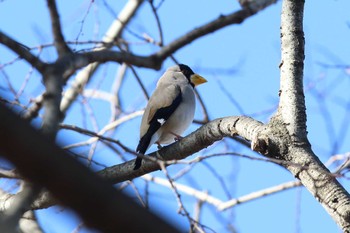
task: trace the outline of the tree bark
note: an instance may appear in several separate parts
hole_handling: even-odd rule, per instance
[[[326,210],[344,232],[350,232],[350,197],[347,191],[340,185],[335,176],[327,169],[313,152],[307,137],[305,97],[303,90],[304,45],[303,18],[304,0],[284,0],[282,8],[281,23],[282,60],[280,66],[280,101],[277,113],[266,126],[258,135],[257,139],[253,141],[253,148],[271,158],[284,160],[286,162],[281,164],[290,171],[295,177],[299,179],[302,183],[315,198]],[[259,147],[263,144],[263,148]]]

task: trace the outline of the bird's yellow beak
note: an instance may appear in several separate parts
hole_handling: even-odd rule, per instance
[[[206,82],[207,82],[207,80],[201,76],[197,74],[192,74],[190,78],[191,82],[192,83],[196,86],[197,86]]]

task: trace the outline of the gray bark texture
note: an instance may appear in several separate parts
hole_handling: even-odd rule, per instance
[[[303,16],[304,0],[283,0],[281,20],[281,36],[282,58],[280,66],[280,101],[277,113],[259,134],[256,140],[252,142],[252,147],[269,157],[285,161],[282,165],[286,168],[297,178],[298,178],[307,189],[324,208],[344,232],[350,232],[350,201],[348,192],[341,186],[337,180],[335,175],[330,173],[328,169],[324,166],[313,152],[307,138],[305,99],[303,89],[304,47]]]
[[[66,111],[79,92],[78,87],[71,96],[65,96],[61,102],[62,86],[70,75],[78,69],[90,64],[112,61],[143,67],[159,69],[163,61],[181,48],[201,37],[229,25],[241,23],[247,18],[256,13],[256,9],[262,8],[276,1],[240,1],[244,9],[225,16],[221,16],[209,23],[197,28],[163,47],[156,53],[146,56],[140,56],[125,52],[120,52],[106,49],[83,53],[73,53],[65,43],[59,22],[55,1],[48,0],[55,42],[59,57],[55,63],[47,64],[18,45],[18,43],[0,31],[0,42],[18,54],[42,74],[46,92],[33,112],[24,118],[32,119],[44,105],[43,129],[40,134],[18,119],[0,105],[0,111],[2,118],[0,136],[2,143],[0,150],[17,168],[21,177],[15,177],[18,173],[11,173],[14,178],[25,178],[45,189],[37,200],[31,205],[31,209],[45,208],[58,203],[52,196],[62,203],[75,209],[90,225],[102,230],[115,232],[121,227],[133,232],[146,232],[146,228],[153,232],[179,232],[174,227],[167,224],[157,217],[141,208],[111,186],[113,184],[136,178],[169,165],[169,160],[181,160],[211,145],[224,137],[238,138],[242,141],[249,142],[252,150],[260,153],[290,171],[293,176],[297,178],[324,208],[343,231],[350,233],[350,195],[336,179],[336,175],[331,173],[322,163],[314,153],[308,140],[306,123],[307,119],[303,86],[304,52],[305,42],[303,28],[304,0],[283,0],[281,19],[281,38],[282,58],[280,66],[280,100],[278,110],[268,123],[264,124],[246,116],[231,116],[210,121],[188,136],[145,157],[142,167],[138,170],[133,170],[135,160],[130,161],[110,167],[98,172],[99,177],[74,160],[60,149],[53,145],[53,140]],[[7,211],[16,199],[16,195],[0,195],[0,211]],[[130,16],[132,16],[142,1],[135,0]],[[86,81],[76,86],[84,86]],[[81,195],[86,192],[92,195]],[[139,214],[134,223],[136,213]],[[129,17],[121,26],[128,22]],[[120,223],[114,221],[119,218]]]

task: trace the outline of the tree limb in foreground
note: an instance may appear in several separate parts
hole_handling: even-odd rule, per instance
[[[0,113],[1,117],[0,126],[0,138],[1,142],[0,149],[1,154],[14,164],[23,177],[34,183],[38,184],[44,187],[52,193],[59,202],[72,208],[80,215],[88,226],[96,228],[103,232],[179,232],[173,227],[166,223],[158,217],[138,205],[125,195],[113,188],[112,184],[104,180],[76,161],[53,143],[52,139],[45,137],[1,104],[0,106]]]

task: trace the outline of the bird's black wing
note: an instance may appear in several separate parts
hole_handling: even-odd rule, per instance
[[[141,138],[137,147],[136,151],[139,153],[144,154],[146,151],[150,143],[152,137],[157,130],[165,123],[180,104],[182,100],[182,93],[180,89],[179,90],[178,94],[176,97],[170,105],[165,107],[159,108],[155,113],[151,120],[149,122],[149,127],[147,131]],[[135,170],[137,170],[141,165],[142,158],[138,157],[137,156],[135,163],[134,171]]]

